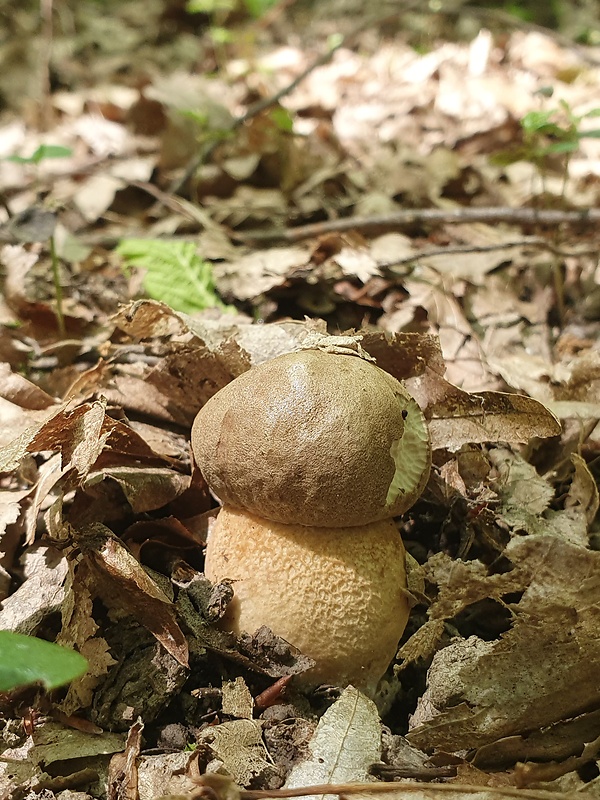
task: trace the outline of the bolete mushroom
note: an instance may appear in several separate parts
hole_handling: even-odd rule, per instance
[[[194,456],[207,481],[223,505],[208,540],[205,573],[212,582],[231,581],[235,592],[221,625],[234,632],[252,632],[264,624],[317,662],[306,675],[307,682],[357,686],[371,694],[393,657],[408,617],[404,547],[392,517],[404,512],[416,501],[427,481],[431,460],[428,430],[420,408],[401,383],[357,353],[334,354],[317,350],[303,350],[273,359],[242,374],[209,400],[197,415],[191,435]]]
[[[191,438],[195,459],[209,485],[223,503],[278,522],[326,527],[359,526],[398,515],[410,508],[422,492],[429,476],[430,452],[428,429],[418,404],[397,379],[357,354],[333,354],[319,350],[305,350],[276,357],[240,375],[215,395],[200,409],[193,426]]]

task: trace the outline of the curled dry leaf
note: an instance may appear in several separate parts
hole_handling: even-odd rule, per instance
[[[71,564],[71,579],[69,589],[65,596],[61,611],[62,619],[62,629],[57,641],[80,652],[88,660],[88,668],[85,674],[70,684],[65,697],[59,706],[65,714],[71,714],[82,708],[87,708],[91,705],[94,691],[108,670],[115,662],[109,651],[109,645],[103,637],[98,634],[98,627],[93,614],[94,578],[87,563],[81,562],[74,572]]]
[[[138,795],[137,788],[138,779],[137,762],[142,746],[142,733],[144,729],[143,721],[139,720],[130,727],[123,752],[115,753],[112,757],[108,768],[107,785],[107,800],[137,800]]]
[[[296,270],[308,269],[310,264],[310,253],[308,248],[294,247],[287,247],[261,251],[242,256],[234,262],[222,262],[214,265],[214,277],[220,291],[226,295],[231,295],[241,300],[249,300],[277,286],[281,286]]]
[[[132,615],[142,626],[146,627],[174,658],[184,667],[188,667],[188,649],[187,642],[177,622],[173,604],[137,561],[119,541],[109,529],[99,524],[93,524],[78,532],[77,540],[84,554],[88,559],[97,577],[97,591],[107,605],[114,605]]]
[[[561,428],[559,421],[543,404],[531,398],[520,395],[495,392],[467,393],[447,382],[437,373],[428,370],[423,376],[407,382],[407,386],[428,417],[433,448],[454,451],[468,443],[504,442],[515,443],[525,443],[536,437],[542,438],[560,435]]]
[[[88,479],[89,483],[95,485],[100,480],[110,479],[116,482],[121,488],[130,506],[135,513],[140,513],[158,509],[166,505],[182,494],[190,486],[190,477],[176,472],[171,469],[151,466],[115,466],[106,468],[98,472],[94,471],[89,474]]]
[[[51,396],[20,374],[13,372],[8,363],[0,363],[0,396],[12,403],[19,406],[24,409],[35,410],[44,410],[50,408],[56,404],[56,400]]]

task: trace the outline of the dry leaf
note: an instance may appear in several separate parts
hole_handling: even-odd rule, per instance
[[[336,783],[363,782],[369,780],[369,767],[381,759],[381,731],[378,711],[374,703],[351,685],[343,691],[339,698],[322,716],[309,743],[310,754],[307,760],[295,765],[285,784],[285,788],[294,788],[319,784]]]
[[[240,785],[248,785],[257,781],[268,782],[277,772],[276,768],[268,761],[268,754],[262,739],[262,730],[260,722],[247,719],[240,719],[207,728],[200,735],[200,741],[209,745],[215,756],[223,765],[228,774],[232,776],[233,780]]]
[[[177,623],[174,607],[171,602],[138,562],[119,541],[108,528],[100,524],[92,524],[78,532],[78,542],[82,550],[89,559],[97,579],[97,589],[104,602],[110,605],[116,605],[130,614],[143,626],[147,628],[173,657],[184,667],[188,667],[188,651],[187,642]]]
[[[484,641],[473,636],[466,640],[457,640],[435,655],[429,674],[427,691],[420,701],[409,738],[412,743],[424,750],[439,748],[453,751],[481,747],[498,738],[528,733],[572,717],[599,702],[600,692],[594,676],[600,665],[600,648],[597,635],[597,606],[600,601],[600,555],[551,534],[514,538],[505,551],[525,589],[521,602],[512,606],[514,617],[512,626],[499,641]]]

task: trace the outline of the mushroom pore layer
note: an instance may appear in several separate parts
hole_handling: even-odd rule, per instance
[[[353,685],[371,693],[394,656],[409,614],[409,606],[406,595],[405,551],[395,524],[390,520],[348,528],[320,528],[276,523],[224,506],[210,534],[206,556],[206,575],[213,582],[228,580],[233,582],[234,595],[221,625],[232,632],[253,631],[264,625],[315,660],[317,665],[306,673],[306,681],[311,684]]]

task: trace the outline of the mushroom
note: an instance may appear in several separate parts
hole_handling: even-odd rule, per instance
[[[231,581],[235,593],[220,624],[233,633],[252,632],[265,624],[317,663],[305,676],[310,684],[353,685],[372,693],[394,656],[409,615],[409,604],[406,594],[405,554],[401,538],[393,521],[389,519],[361,526],[328,528],[277,523],[225,506],[220,512],[210,535],[205,568],[206,575],[212,582]]]
[[[427,426],[418,404],[397,380],[355,352],[331,353],[320,350],[303,350],[273,359],[242,374],[209,400],[197,415],[191,434],[194,456],[209,485],[223,505],[208,540],[205,572],[211,582],[231,581],[235,592],[221,625],[236,633],[255,630],[264,624],[313,659],[317,665],[306,673],[307,683],[352,684],[372,694],[394,655],[409,614],[403,544],[392,517],[403,513],[417,500],[428,479],[431,457]]]

